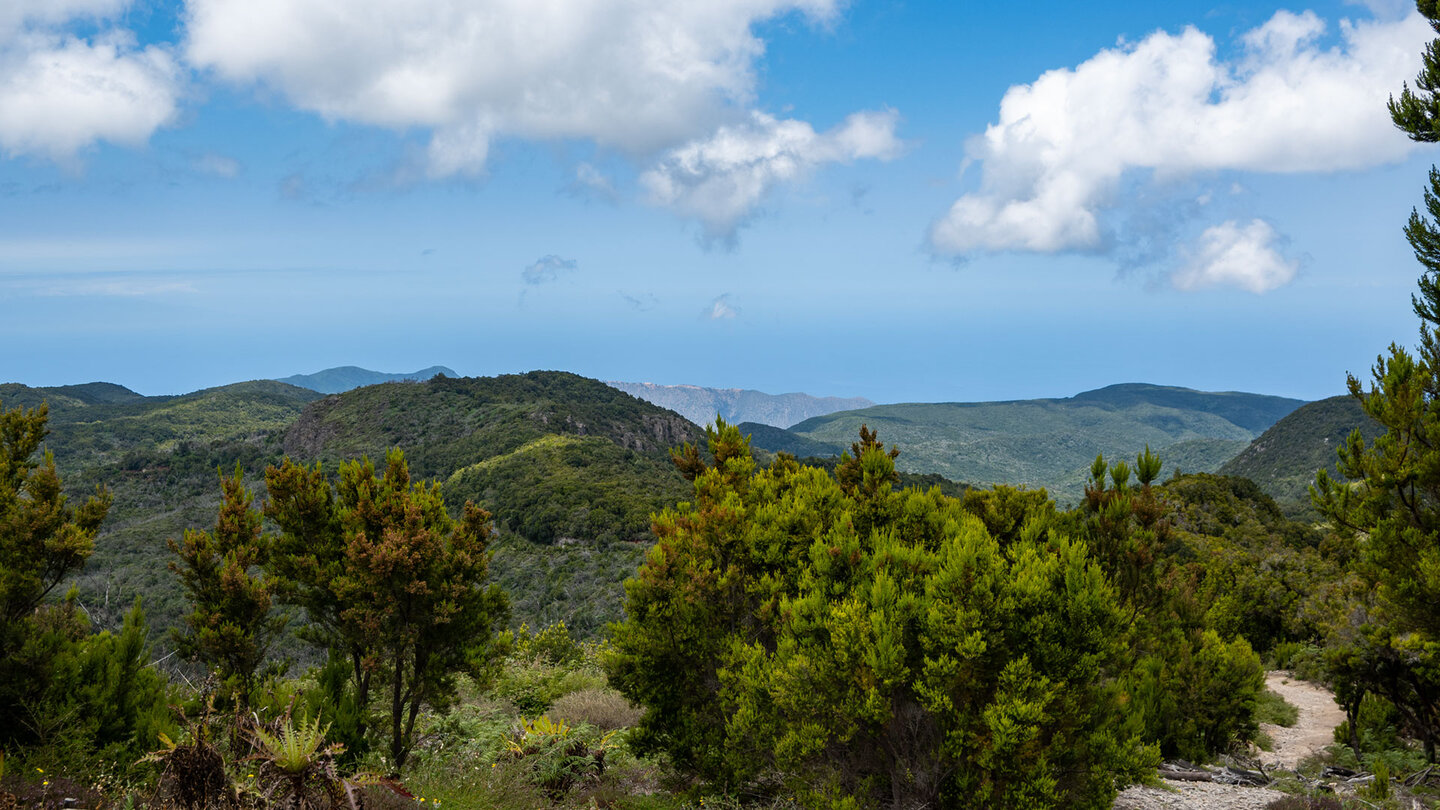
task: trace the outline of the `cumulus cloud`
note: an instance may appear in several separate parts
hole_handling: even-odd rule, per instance
[[[731,297],[728,292],[715,298],[702,312],[702,317],[711,320],[733,320],[741,311],[731,303]]]
[[[1136,43],[1103,51],[1076,67],[1049,71],[1030,84],[1012,87],[1001,101],[999,120],[969,145],[969,160],[982,166],[979,190],[960,197],[930,231],[931,246],[941,254],[962,255],[978,251],[1030,250],[1035,252],[1108,249],[1106,215],[1126,204],[1117,190],[1123,178],[1138,172],[1164,181],[1222,170],[1286,173],[1355,169],[1401,160],[1413,145],[1391,125],[1383,102],[1414,72],[1421,50],[1433,33],[1420,15],[1338,24],[1338,45],[1323,46],[1327,24],[1312,12],[1279,12],[1263,25],[1242,35],[1234,59],[1218,60],[1214,40],[1192,27],[1177,34],[1157,32]],[[1208,231],[1199,252],[1203,254],[1229,233],[1259,234],[1253,223],[1245,228],[1231,225]]]
[[[730,239],[737,228],[778,183],[798,179],[819,165],[867,158],[889,160],[900,153],[902,146],[894,134],[899,115],[893,110],[853,113],[843,123],[824,133],[818,133],[805,121],[781,120],[756,111],[745,124],[722,127],[710,137],[685,144],[668,152],[658,164],[641,175],[641,182],[655,203],[672,208],[701,222],[707,239]]]
[[[1243,226],[1232,220],[1204,230],[1189,262],[1169,277],[1174,287],[1186,291],[1221,286],[1233,286],[1258,294],[1283,286],[1294,279],[1299,263],[1285,258],[1278,249],[1281,237],[1269,223],[1256,219]]]
[[[122,11],[126,3],[116,0],[13,0],[0,7],[0,150],[8,156],[35,155],[61,163],[73,163],[78,152],[100,140],[132,146],[142,144],[158,129],[176,118],[180,85],[180,68],[168,50],[155,46],[138,48],[130,32],[110,26],[88,40],[62,32],[63,26],[75,18],[102,18]]]
[[[297,106],[333,119],[398,128],[429,128],[428,170],[436,176],[481,172],[496,137],[581,138],[640,154],[666,148],[707,132],[753,100],[754,63],[765,47],[751,29],[756,23],[797,12],[822,23],[837,14],[841,0],[750,0],[722,3],[699,3],[683,0],[495,0],[458,3],[453,0],[348,0],[185,0],[188,59],[230,81],[261,84],[279,91]]]
[[[561,276],[574,272],[578,266],[576,261],[551,254],[542,257],[521,272],[522,279],[526,285],[536,286],[557,281]]]

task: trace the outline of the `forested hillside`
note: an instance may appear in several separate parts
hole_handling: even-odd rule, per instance
[[[592,633],[619,615],[618,583],[637,565],[643,549],[625,543],[649,539],[649,514],[686,496],[687,487],[668,461],[668,449],[699,436],[699,429],[679,416],[593,380],[557,371],[493,378],[437,378],[425,383],[388,383],[330,396],[276,381],[253,381],[172,397],[146,397],[109,383],[52,388],[0,385],[0,406],[50,404],[50,431],[45,444],[65,464],[67,490],[76,498],[103,485],[113,490],[114,502],[90,563],[77,580],[83,603],[102,624],[115,626],[136,595],[144,595],[153,624],[172,626],[179,616],[179,585],[164,565],[170,555],[165,542],[189,529],[213,524],[220,499],[219,474],[241,469],[252,487],[260,484],[265,468],[288,456],[301,463],[323,462],[332,472],[339,462],[365,455],[380,461],[390,448],[403,448],[416,476],[442,482],[453,509],[471,499],[493,512],[495,524],[504,534],[494,573],[517,597],[517,621],[567,620],[579,633]],[[560,542],[568,547],[547,553],[528,547]]]
[[[1354,430],[1359,429],[1368,442],[1384,430],[1366,415],[1355,397],[1343,395],[1306,404],[1277,422],[1217,471],[1222,474],[1249,478],[1294,514],[1313,514],[1308,491],[1318,470],[1327,469],[1334,473],[1337,469],[1337,452]]]
[[[1096,456],[1132,457],[1147,445],[1166,459],[1170,469],[1203,472],[1214,471],[1258,434],[1303,403],[1295,399],[1234,392],[1211,393],[1156,385],[1126,384],[1085,392],[1070,398],[995,402],[882,405],[813,418],[789,428],[791,433],[830,445],[846,442],[864,423],[884,433],[905,451],[897,463],[903,471],[938,473],[954,480],[980,484],[998,483],[1045,488],[1062,501],[1073,501],[1081,496],[1089,465]]]

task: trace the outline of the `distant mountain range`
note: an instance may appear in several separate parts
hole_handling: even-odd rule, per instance
[[[437,365],[411,373],[388,373],[374,371],[354,366],[345,366],[326,369],[312,374],[298,374],[279,379],[277,381],[327,394],[337,394],[365,386],[394,381],[426,381],[440,374],[449,377],[459,376],[447,367]]]
[[[730,423],[752,422],[782,428],[793,425],[810,418],[841,411],[870,407],[874,402],[864,398],[817,397],[802,393],[770,394],[754,390],[709,388],[691,385],[666,385],[611,381],[606,383],[631,395],[676,412],[699,425],[712,424],[717,414]]]
[[[1163,457],[1166,475],[1175,470],[1209,473],[1246,447],[1260,433],[1304,403],[1297,399],[1236,392],[1203,392],[1185,388],[1140,384],[1122,384],[1085,392],[1070,398],[968,403],[917,403],[874,406],[813,417],[791,427],[787,434],[840,450],[854,441],[862,424],[878,431],[880,440],[902,450],[896,466],[915,473],[934,473],[976,485],[1000,483],[1047,489],[1062,501],[1073,501],[1081,495],[1091,462],[1101,453],[1111,460],[1132,460],[1146,445]],[[765,449],[795,451],[788,435],[757,431],[751,442]]]

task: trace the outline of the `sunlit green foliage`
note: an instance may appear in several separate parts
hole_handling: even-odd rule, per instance
[[[550,434],[530,442],[512,452],[461,469],[450,476],[443,487],[448,498],[475,500],[496,514],[499,527],[535,543],[582,542],[604,545],[621,541],[649,541],[651,514],[686,497],[688,488],[664,457],[628,450],[605,438]]]
[[[180,578],[193,609],[185,618],[186,631],[174,633],[179,652],[215,668],[241,707],[248,706],[255,677],[287,623],[287,617],[271,611],[277,582],[258,571],[268,561],[269,539],[261,535],[261,513],[252,509],[253,495],[244,487],[240,468],[231,477],[220,476],[223,498],[214,531],[187,530],[179,543],[173,540],[168,544],[177,558],[169,566]]]
[[[456,672],[481,673],[498,655],[494,636],[506,617],[507,603],[499,588],[486,585],[490,557],[486,544],[492,532],[487,513],[468,502],[459,521],[448,515],[438,484],[412,483],[404,455],[397,450],[387,453],[384,473],[379,477],[368,458],[343,464],[333,485],[318,464],[311,468],[289,462],[266,471],[269,500],[265,512],[281,529],[268,566],[314,623],[309,639],[349,658],[356,704],[363,713],[369,706],[376,680],[387,687],[389,751],[396,768],[402,767],[414,743],[414,726],[422,704],[443,709],[454,698]]]
[[[1087,557],[1085,546],[1039,524],[1002,543],[958,501],[934,492],[893,491],[894,460],[867,431],[832,476],[783,456],[759,473],[738,430],[719,421],[708,433],[712,464],[693,465],[698,455],[687,449],[676,461],[694,474],[695,502],[656,517],[657,544],[628,588],[627,622],[614,628],[613,684],[647,709],[634,738],[641,750],[664,750],[680,766],[722,784],[741,784],[763,775],[784,774],[797,794],[815,804],[847,796],[891,806],[1040,807],[1108,807],[1118,784],[1137,777],[1154,756],[1126,723],[1116,679],[1126,656],[1126,619],[1101,569]]]
[[[1093,464],[1085,501],[1073,517],[1126,609],[1133,618],[1132,663],[1124,677],[1134,719],[1143,725],[1145,739],[1157,742],[1165,755],[1198,760],[1252,739],[1258,728],[1254,717],[1256,701],[1263,688],[1263,669],[1259,658],[1242,636],[1223,636],[1207,623],[1204,587],[1208,572],[1203,563],[1191,562],[1172,524],[1170,513],[1155,484],[1162,464],[1147,449],[1136,458],[1137,482],[1131,483],[1132,470],[1125,462],[1109,465],[1099,456]]]

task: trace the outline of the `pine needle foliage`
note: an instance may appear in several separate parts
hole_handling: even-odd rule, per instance
[[[744,435],[719,419],[707,432],[711,464],[690,447],[676,453],[677,466],[693,477],[695,501],[655,516],[658,542],[627,589],[627,621],[612,627],[615,651],[608,661],[612,685],[646,710],[629,741],[641,751],[664,751],[678,767],[726,790],[761,790],[777,782],[808,805],[997,808],[1108,808],[1118,787],[1154,765],[1154,753],[1127,724],[1116,680],[1125,657],[1126,620],[1114,591],[1083,545],[1042,523],[1044,511],[1002,543],[959,501],[935,491],[894,491],[894,457],[868,429],[831,475],[781,454],[768,469],[757,470]]]

